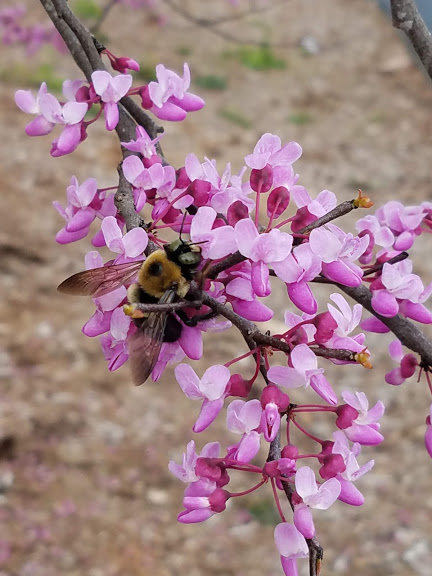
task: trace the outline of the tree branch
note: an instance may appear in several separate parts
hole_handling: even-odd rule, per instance
[[[432,366],[432,342],[409,320],[399,314],[391,318],[387,318],[382,316],[373,310],[371,303],[372,294],[370,290],[363,285],[354,288],[336,284],[338,288],[359,303],[385,325],[404,345],[420,355],[423,363],[427,366]]]
[[[392,20],[394,27],[404,32],[410,41],[414,49],[419,57],[429,76],[432,80],[432,36],[418,11],[414,0],[390,0]]]

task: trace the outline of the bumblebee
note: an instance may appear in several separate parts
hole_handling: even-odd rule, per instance
[[[196,244],[183,241],[181,238],[151,253],[144,262],[132,262],[102,267],[80,272],[68,278],[58,286],[57,290],[62,293],[76,295],[84,295],[99,297],[110,292],[131,280],[138,273],[137,282],[128,287],[127,295],[130,306],[126,307],[125,312],[131,316],[137,328],[136,332],[128,338],[129,355],[134,385],[141,385],[148,379],[158,359],[163,342],[174,342],[180,338],[183,325],[173,313],[164,311],[144,313],[134,317],[133,304],[159,303],[164,304],[171,303],[178,299],[186,298],[190,288],[190,283],[194,278],[201,260],[201,248]],[[183,310],[179,310],[175,313],[186,325],[196,325],[204,316],[189,318]]]

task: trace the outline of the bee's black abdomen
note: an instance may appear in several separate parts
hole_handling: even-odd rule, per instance
[[[138,298],[140,303],[146,304],[153,303],[157,303],[159,302],[159,298],[153,296],[144,291],[144,289],[140,286],[139,285],[138,292]]]
[[[163,340],[164,342],[171,343],[176,341],[180,338],[182,330],[182,325],[173,314],[168,314],[164,333]]]

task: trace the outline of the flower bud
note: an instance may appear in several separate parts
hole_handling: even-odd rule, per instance
[[[229,492],[218,487],[209,497],[209,502],[211,510],[219,513],[225,510],[227,501],[231,496]]]
[[[416,358],[413,354],[406,354],[401,361],[401,374],[403,378],[408,378],[414,375],[418,365],[418,362]]]
[[[359,415],[358,411],[354,408],[347,404],[339,406],[335,410],[338,415],[336,420],[336,424],[339,429],[345,429],[351,426],[353,422]]]
[[[232,396],[237,396],[242,398],[246,398],[248,396],[252,386],[252,380],[246,380],[239,374],[233,374],[230,378],[228,387],[229,395]]]
[[[323,464],[319,471],[320,476],[325,480],[334,477],[338,474],[345,472],[346,466],[344,460],[341,454],[327,454],[323,459]]]
[[[246,205],[241,202],[242,201],[237,200],[232,204],[229,207],[227,211],[227,219],[229,225],[234,226],[239,221],[248,217],[249,213]]]
[[[264,168],[260,169],[252,169],[250,177],[250,183],[252,190],[258,193],[263,193],[267,192],[271,189],[273,181],[273,170],[271,166],[267,164]]]
[[[289,444],[282,449],[281,454],[283,458],[296,459],[298,458],[299,452],[298,448],[295,445]]]
[[[272,190],[272,191],[269,195],[267,202],[267,214],[270,218],[273,214],[273,218],[277,218],[285,211],[289,204],[290,200],[290,193],[288,189],[284,186],[280,186]]]
[[[325,312],[320,314],[319,314],[313,319],[313,323],[317,330],[315,336],[315,340],[318,344],[322,344],[326,342],[331,339],[337,327],[337,323],[334,319],[330,312]]]

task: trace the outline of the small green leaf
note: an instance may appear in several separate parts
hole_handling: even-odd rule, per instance
[[[215,90],[213,91],[221,90],[225,90],[227,87],[227,80],[223,76],[213,75],[205,75],[201,76],[196,76],[194,79],[194,83],[201,88],[209,90]]]

